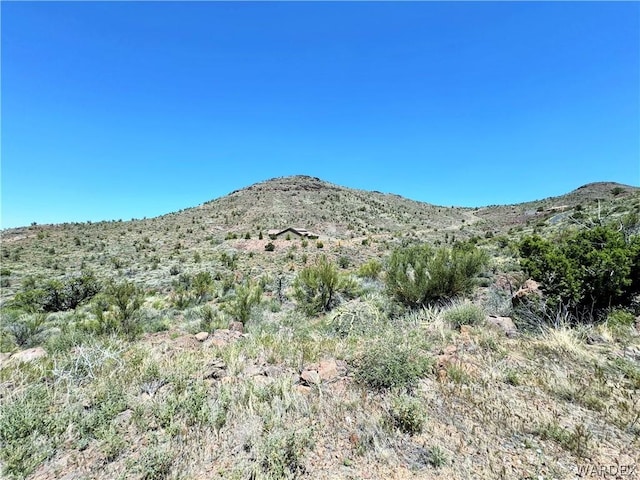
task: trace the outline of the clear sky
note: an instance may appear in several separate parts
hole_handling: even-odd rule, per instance
[[[636,2],[402,2],[230,2],[101,2],[37,3],[1,1],[1,146],[2,226],[151,217],[196,205],[265,179],[302,173],[350,187],[382,191],[441,205],[476,206],[532,200],[562,194],[591,181],[611,181],[640,185],[640,3]]]

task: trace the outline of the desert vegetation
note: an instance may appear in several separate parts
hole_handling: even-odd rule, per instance
[[[2,232],[0,363],[0,466],[3,478],[254,478],[575,478],[601,467],[640,475],[640,194],[636,188],[610,184],[589,185],[562,197],[517,205],[467,209],[427,205],[380,193],[350,190],[306,176],[267,181],[197,207],[154,219],[27,227]],[[322,236],[311,242],[303,238],[270,239],[261,232],[289,225],[304,225]]]

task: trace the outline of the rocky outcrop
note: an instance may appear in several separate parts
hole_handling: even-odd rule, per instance
[[[513,294],[512,299],[512,305],[516,307],[523,304],[540,299],[542,296],[539,283],[531,279],[526,280],[521,288]]]

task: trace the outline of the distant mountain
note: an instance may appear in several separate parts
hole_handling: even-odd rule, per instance
[[[88,268],[103,276],[125,276],[141,283],[166,288],[171,282],[175,271],[194,271],[219,265],[223,254],[241,255],[245,271],[267,272],[282,269],[295,270],[304,258],[324,253],[336,258],[347,255],[355,265],[369,258],[386,256],[394,245],[405,242],[451,243],[473,237],[487,239],[497,235],[517,236],[534,231],[553,231],[590,216],[600,215],[605,217],[640,211],[640,188],[612,183],[595,183],[586,185],[564,195],[520,204],[473,208],[447,207],[409,200],[398,195],[353,189],[336,185],[308,176],[293,176],[273,179],[252,185],[196,207],[154,218],[140,220],[29,226],[2,231],[1,255],[3,268],[12,272],[0,299],[10,298],[27,275],[59,277]],[[277,240],[274,254],[265,255],[268,230],[302,227],[318,234],[322,248],[296,241]]]

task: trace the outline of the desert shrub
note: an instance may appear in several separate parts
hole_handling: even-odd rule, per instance
[[[607,318],[607,322],[610,326],[615,327],[629,327],[633,325],[635,321],[635,318],[633,314],[627,311],[623,310],[614,310],[608,314]]]
[[[363,278],[377,279],[379,275],[382,270],[382,266],[381,262],[375,259],[371,259],[365,263],[360,266],[357,272],[357,275]]]
[[[139,323],[139,311],[144,299],[144,294],[141,288],[129,281],[118,283],[112,281],[107,284],[105,291],[105,299],[110,308],[109,314],[113,322],[114,330],[129,337],[135,337],[141,330]]]
[[[343,338],[349,336],[359,336],[376,333],[384,326],[389,316],[388,307],[389,303],[383,295],[371,294],[361,299],[354,299],[339,306],[333,310],[327,319],[327,325],[329,332]]]
[[[454,328],[458,328],[463,325],[478,325],[482,323],[486,316],[482,308],[469,302],[465,302],[457,305],[454,305],[444,311],[442,315],[445,320]]]
[[[343,255],[338,258],[338,264],[342,269],[346,269],[350,266],[351,262],[350,258],[348,256],[344,255]]]
[[[157,446],[146,447],[135,466],[135,470],[143,480],[158,480],[168,478],[171,469],[175,461],[175,454],[166,448]]]
[[[539,236],[530,236],[523,239],[519,245],[522,267],[529,276],[539,282],[548,303],[553,307],[564,305],[573,313],[574,319],[599,317],[611,307],[630,305],[633,297],[640,292],[640,236],[625,238],[624,233],[608,226],[598,226],[578,231],[550,240],[544,239]]]
[[[312,445],[312,437],[311,432],[307,429],[298,429],[294,430],[284,429],[276,429],[267,433],[263,443],[260,449],[260,462],[263,472],[268,475],[268,478],[299,478],[304,471],[304,457],[306,452]]]
[[[469,293],[475,284],[475,276],[488,264],[488,257],[485,252],[469,244],[458,244],[452,248],[441,248],[434,251],[430,246],[422,244],[399,248],[392,253],[386,271],[386,284],[388,292],[402,303],[412,308],[416,308]]]
[[[2,316],[3,332],[14,344],[21,348],[29,348],[42,343],[45,339],[47,314],[43,313],[24,313],[13,310],[2,310]]]
[[[199,308],[198,314],[200,318],[199,327],[199,331],[204,331],[211,332],[219,328],[226,328],[228,322],[220,312],[209,305],[205,305]]]
[[[207,271],[203,271],[196,274],[193,278],[192,282],[192,286],[193,292],[196,298],[197,303],[202,303],[207,297],[210,294],[214,284],[213,276]]]
[[[618,338],[624,338],[634,331],[633,327],[636,319],[634,315],[628,311],[624,310],[616,309],[608,313],[606,320],[606,324],[609,330]]]
[[[391,407],[389,413],[389,419],[392,427],[397,428],[403,432],[412,435],[418,434],[422,431],[426,417],[426,409],[419,399],[407,394],[400,394],[392,399]]]
[[[32,279],[24,282],[22,290],[16,294],[11,304],[15,307],[30,312],[54,312],[74,309],[83,302],[93,297],[101,290],[102,286],[91,271],[84,271],[79,275],[60,280],[52,279],[42,282]]]
[[[234,253],[230,254],[226,252],[222,252],[220,259],[221,263],[226,267],[231,270],[235,270],[237,268],[238,260],[238,256]]]
[[[265,251],[267,251],[271,252],[275,250],[275,246],[272,242],[268,242],[265,246]]]
[[[235,286],[233,296],[229,301],[224,304],[224,310],[237,320],[246,323],[250,318],[252,309],[260,303],[263,291],[260,285],[257,285],[250,281]]]
[[[315,315],[320,313],[329,311],[337,302],[337,298],[339,293],[349,294],[355,291],[355,284],[347,278],[340,274],[336,266],[323,255],[316,261],[315,265],[309,266],[300,271],[293,283],[293,295],[298,304],[299,308],[309,315]]]
[[[377,343],[358,356],[354,361],[354,377],[357,382],[373,390],[382,391],[394,388],[412,388],[417,380],[426,374],[431,368],[431,363],[425,355],[413,345],[392,341]]]

